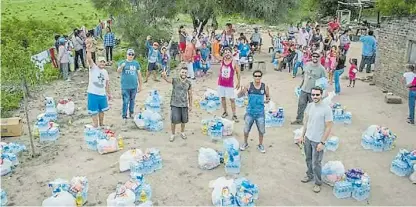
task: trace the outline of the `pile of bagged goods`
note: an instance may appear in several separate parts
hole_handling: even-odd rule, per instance
[[[120,172],[130,171],[133,174],[150,174],[158,170],[162,169],[163,165],[162,164],[162,158],[158,149],[152,148],[148,148],[144,153],[139,149],[132,149],[125,152],[120,156],[119,161],[119,168]]]
[[[330,139],[329,137],[325,143],[325,148],[324,150],[332,151],[336,151],[338,149],[339,145],[339,138],[336,136],[331,136]],[[303,147],[301,143],[300,142],[302,137],[303,127],[300,128],[293,131],[294,135],[294,143],[302,147]]]
[[[397,137],[391,130],[386,127],[382,127],[377,125],[372,125],[363,133],[362,137],[361,144],[364,149],[371,149],[376,152],[378,152],[390,150],[394,147],[394,143]]]
[[[200,100],[199,104],[201,109],[205,110],[210,113],[215,111],[219,109],[221,104],[220,98],[217,91],[213,90],[208,88],[204,94],[202,100]]]
[[[204,170],[211,170],[217,167],[222,163],[224,163],[224,167],[226,174],[234,175],[240,173],[241,163],[241,158],[239,150],[239,143],[235,138],[231,137],[223,140],[223,151],[217,151],[213,149],[209,148],[199,148],[198,163],[200,168]]]
[[[54,99],[51,97],[46,97],[45,100],[45,113],[38,115],[33,131],[34,131],[34,136],[40,138],[40,142],[56,141],[59,137],[59,125],[53,122],[57,120],[58,116],[58,112]]]
[[[115,136],[115,133],[109,129],[106,129],[96,128],[91,125],[86,125],[84,129],[84,138],[87,145],[87,148],[91,150],[96,151],[100,154],[104,154],[108,153],[115,152],[124,148],[124,143],[123,139],[121,135],[119,135],[117,139]]]
[[[66,98],[58,101],[57,110],[57,112],[61,114],[70,115],[74,114],[75,108],[75,103],[70,99]]]
[[[71,183],[63,179],[57,179],[49,183],[48,185],[52,190],[52,196],[46,199],[42,202],[42,206],[80,206],[84,205],[87,201],[88,197],[88,179],[85,177],[75,177],[71,179]]]
[[[259,194],[257,185],[253,184],[252,182],[245,178],[229,179],[228,181],[225,177],[221,177],[215,180],[209,182],[209,186],[212,190],[212,202],[214,206],[254,206]]]
[[[410,152],[408,150],[404,149],[400,149],[399,153],[396,156],[392,162],[391,165],[390,171],[398,176],[406,177],[409,176],[409,178],[413,184],[416,184],[416,150],[414,150]]]
[[[157,90],[152,90],[149,95],[150,96],[146,99],[145,106],[146,110],[137,114],[134,119],[136,126],[140,129],[142,129],[150,131],[154,131],[154,132],[163,130],[163,119],[160,113],[161,113],[162,107],[162,98]]]
[[[115,192],[111,193],[107,198],[107,206],[137,206],[134,204],[139,204],[139,206],[152,206],[151,198],[152,196],[152,190],[150,184],[146,183],[142,174],[131,173],[131,178],[123,184],[120,181],[117,185]]]
[[[26,151],[26,146],[15,143],[8,143],[0,142],[0,149],[1,157],[0,161],[1,175],[2,176],[6,175],[12,172],[12,171],[19,163],[18,157],[21,153],[22,151]]]
[[[358,201],[362,201],[368,199],[370,192],[370,178],[367,173],[360,169],[352,169],[345,171],[344,165],[339,161],[329,161],[323,166],[322,171],[322,180],[327,184],[333,187],[333,192],[334,196],[341,199],[344,198],[348,198],[352,197]]]
[[[230,136],[233,134],[234,125],[234,121],[229,120],[227,119],[214,116],[213,118],[203,119],[201,122],[202,127],[201,128],[203,134],[210,136],[211,140],[213,141],[217,141],[222,140],[223,137]]]
[[[283,126],[285,118],[284,114],[284,110],[283,107],[278,107],[276,110],[276,106],[274,102],[272,101],[268,102],[270,103],[265,104],[265,126],[268,127],[279,127]]]
[[[342,107],[340,103],[334,103],[336,104],[332,104],[331,109],[332,107],[333,115],[333,119],[334,123],[340,123],[351,124],[352,120],[352,114],[351,112],[347,112],[345,107]]]

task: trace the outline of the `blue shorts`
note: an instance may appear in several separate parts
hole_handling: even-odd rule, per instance
[[[259,134],[264,135],[265,133],[265,117],[264,115],[256,116],[252,116],[246,113],[244,118],[245,122],[244,133],[247,134],[251,131],[252,126],[256,121],[256,124]]]
[[[92,93],[88,93],[87,97],[88,101],[87,102],[87,106],[88,114],[93,115],[95,115],[101,112],[103,112],[109,110],[108,102],[107,100],[107,96],[91,94]]]

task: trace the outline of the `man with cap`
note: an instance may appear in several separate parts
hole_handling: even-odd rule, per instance
[[[91,52],[87,52],[87,60],[90,66],[89,73],[89,79],[87,92],[88,106],[87,104],[88,113],[92,116],[93,126],[96,128],[100,127],[104,127],[104,112],[109,110],[108,102],[112,97],[110,93],[109,82],[109,76],[107,71],[105,67],[106,62],[104,57],[98,57],[98,65],[94,63]]]
[[[159,65],[161,64],[162,58],[161,54],[158,48],[159,48],[159,44],[156,42],[153,43],[153,46],[150,45],[151,36],[147,36],[146,45],[146,46],[148,50],[148,71],[147,71],[145,83],[147,82],[149,77],[150,77],[150,73],[153,73],[154,79],[155,81],[159,82],[156,77],[157,70]]]
[[[136,93],[140,92],[142,88],[142,80],[140,71],[141,67],[139,63],[134,59],[135,53],[133,49],[127,49],[127,56],[126,60],[122,61],[120,65],[117,69],[117,73],[121,73],[121,88],[123,105],[122,108],[122,117],[125,123],[127,120],[127,107],[129,110],[129,118],[133,118],[134,116],[135,101]]]
[[[301,85],[300,84],[301,91],[298,102],[298,107],[296,120],[290,123],[293,125],[301,125],[303,124],[304,112],[306,108],[308,103],[312,102],[311,93],[312,89],[315,85],[316,80],[326,76],[325,72],[325,68],[321,65],[319,61],[320,55],[319,51],[314,51],[312,54],[312,61],[307,63],[304,67],[304,76]]]

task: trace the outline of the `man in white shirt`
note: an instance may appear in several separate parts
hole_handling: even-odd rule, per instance
[[[87,92],[88,96],[88,107],[87,105],[88,113],[92,116],[93,126],[96,128],[100,127],[104,127],[104,112],[109,110],[108,100],[111,100],[111,97],[109,85],[109,76],[107,70],[103,67],[105,67],[106,62],[104,57],[98,57],[98,65],[95,64],[92,58],[91,52],[87,52],[87,59],[90,66],[89,73],[89,80]]]
[[[322,182],[321,176],[322,166],[322,162],[325,145],[332,128],[333,122],[333,115],[331,107],[329,105],[322,103],[323,90],[318,87],[312,88],[311,95],[313,102],[309,103],[305,111],[305,120],[302,135],[301,142],[304,143],[304,153],[305,151],[307,169],[306,176],[300,182],[307,183],[313,180],[315,181],[315,184],[312,190],[316,193],[320,193]]]

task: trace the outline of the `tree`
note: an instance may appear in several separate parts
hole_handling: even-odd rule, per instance
[[[384,15],[401,16],[412,15],[416,14],[416,1],[414,0],[377,0],[376,5],[377,9]]]

